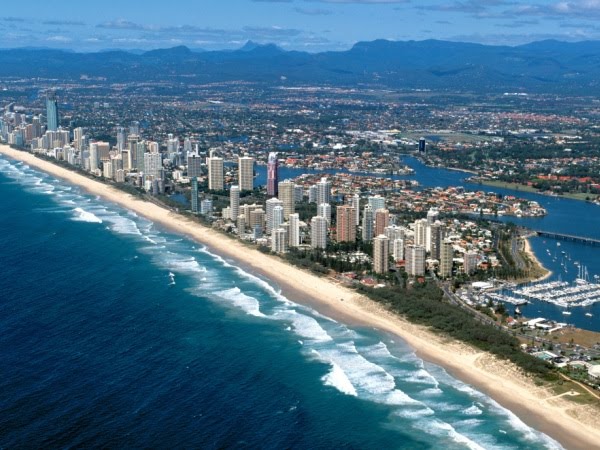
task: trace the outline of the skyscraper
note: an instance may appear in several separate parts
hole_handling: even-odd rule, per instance
[[[356,238],[356,230],[354,213],[354,207],[347,205],[338,206],[336,211],[337,215],[336,220],[336,238],[337,242],[355,242]]]
[[[314,249],[318,248],[321,249],[325,249],[327,245],[327,228],[328,226],[327,221],[324,217],[318,216],[314,216],[311,220],[311,247]]]
[[[276,253],[286,253],[288,250],[288,242],[287,231],[283,228],[277,228],[272,231],[272,239],[271,244],[272,242],[271,250]]]
[[[239,214],[240,204],[240,188],[236,185],[232,185],[230,191],[230,200],[231,220],[235,222]]]
[[[320,181],[316,183],[317,189],[317,196],[316,201],[317,205],[331,202],[331,184],[326,177],[322,177]]]
[[[187,169],[188,177],[192,178],[194,177],[198,177],[202,176],[202,158],[196,153],[189,153],[187,156]]]
[[[331,205],[327,203],[323,203],[325,204],[319,204],[317,207],[317,216],[324,217],[329,225],[331,222]]]
[[[198,190],[198,181],[196,177],[191,178],[191,209],[193,213],[198,213],[199,211],[198,205],[199,201]]]
[[[352,198],[351,200],[351,204],[352,206],[355,210],[355,225],[358,226],[360,225],[360,197],[358,193],[355,193]]]
[[[418,150],[420,153],[425,153],[426,151],[426,141],[424,137],[422,137],[419,139]]]
[[[210,155],[207,159],[208,171],[209,190],[221,191],[224,189],[223,166],[223,159],[217,156],[215,151],[211,149]]]
[[[392,250],[393,256],[395,261],[400,261],[405,259],[405,255],[404,240],[400,238],[398,238],[393,240],[393,246]]]
[[[383,235],[386,227],[387,228],[389,224],[389,211],[386,209],[380,209],[375,212],[375,236]]]
[[[378,235],[373,241],[373,271],[378,274],[383,274],[388,272],[389,268],[389,238],[384,235]]]
[[[373,237],[373,211],[371,206],[368,203],[364,208],[363,212],[362,235],[362,240],[365,242],[370,242]]]
[[[299,214],[294,213],[289,215],[289,226],[288,230],[289,246],[292,247],[298,247],[300,244],[300,221]]]
[[[283,202],[284,214],[284,219],[287,220],[290,214],[295,213],[295,184],[289,180],[285,180],[285,181],[278,183],[278,198]]]
[[[47,126],[47,130],[51,131],[55,131],[58,129],[59,123],[58,106],[56,96],[54,92],[48,94],[46,101]]]
[[[238,178],[239,186],[241,191],[249,191],[253,190],[254,186],[254,158],[247,156],[243,156],[238,158]]]
[[[414,222],[414,241],[415,245],[419,246],[423,246],[425,249],[426,239],[427,219],[419,219]]]
[[[452,276],[453,260],[453,243],[449,240],[443,240],[441,248],[441,255],[439,269],[439,276],[442,278],[448,278]]]
[[[376,196],[369,196],[368,199],[368,203],[371,207],[374,212],[378,210],[379,209],[385,209],[385,198],[379,195],[374,195]]]
[[[421,276],[425,274],[426,251],[424,246],[414,245],[408,245],[405,250],[406,272],[411,276]]]
[[[126,137],[125,128],[121,127],[117,127],[117,149],[122,152],[125,148],[126,142]]]
[[[275,220],[274,213],[274,208],[277,207],[281,208],[281,211],[283,211],[283,202],[276,198],[271,198],[266,201],[266,234],[270,234],[274,227]],[[276,225],[278,226],[281,222]]]
[[[479,255],[475,252],[466,252],[464,255],[464,263],[463,267],[464,273],[470,275],[476,272],[478,263]]]
[[[272,152],[268,154],[267,173],[267,195],[273,197],[278,196],[278,161],[276,152]]]

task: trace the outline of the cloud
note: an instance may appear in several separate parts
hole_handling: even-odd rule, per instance
[[[62,26],[60,25],[67,26],[83,26],[86,24],[85,23],[81,21],[61,20],[48,20],[41,23],[44,25],[57,25]]]
[[[129,30],[142,30],[147,28],[143,25],[141,25],[127,20],[121,19],[117,19],[117,20],[106,22],[96,25],[96,27],[106,29]]]
[[[50,42],[63,43],[69,43],[73,41],[71,38],[61,35],[57,35],[53,36],[50,36],[46,38],[46,41]]]
[[[19,17],[4,17],[0,20],[2,20],[6,22],[25,22],[26,20],[26,19]]]
[[[320,16],[331,15],[333,12],[330,10],[318,8],[311,9],[307,8],[302,8],[298,7],[294,9],[297,13],[312,16]]]

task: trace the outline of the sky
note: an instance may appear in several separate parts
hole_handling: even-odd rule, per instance
[[[515,45],[546,39],[573,41],[600,39],[600,0],[543,1],[479,0],[163,0],[99,0],[92,2],[69,0],[28,0],[25,5],[19,2],[5,2],[0,8],[0,48],[45,47],[90,51],[110,49],[153,49],[185,45],[191,48],[211,50],[238,48],[250,40],[260,43],[273,43],[285,49],[313,52],[348,49],[356,42],[378,39],[401,40],[439,39],[500,45]]]

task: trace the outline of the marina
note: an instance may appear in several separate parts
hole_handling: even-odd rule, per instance
[[[600,301],[600,282],[589,282],[587,270],[584,266],[579,266],[579,271],[578,276],[573,283],[559,280],[543,283],[539,283],[523,287],[514,291],[514,294],[529,300],[537,300],[547,302],[565,308],[590,306]]]

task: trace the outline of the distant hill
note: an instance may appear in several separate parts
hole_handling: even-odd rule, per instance
[[[507,92],[564,93],[588,95],[600,95],[600,41],[587,41],[572,43],[549,40],[513,47],[431,40],[419,41],[397,41],[378,40],[369,42],[359,42],[349,50],[314,54],[284,50],[273,44],[258,44],[250,41],[239,50],[217,51],[193,51],[183,46],[140,53],[112,50],[95,53],[84,53],[47,49],[22,49],[0,50],[0,76],[17,76],[74,79],[84,74],[104,77],[113,82],[183,78],[203,82],[237,80],[260,82],[298,84],[315,83],[345,86],[368,85],[400,89],[427,89],[478,92]]]

